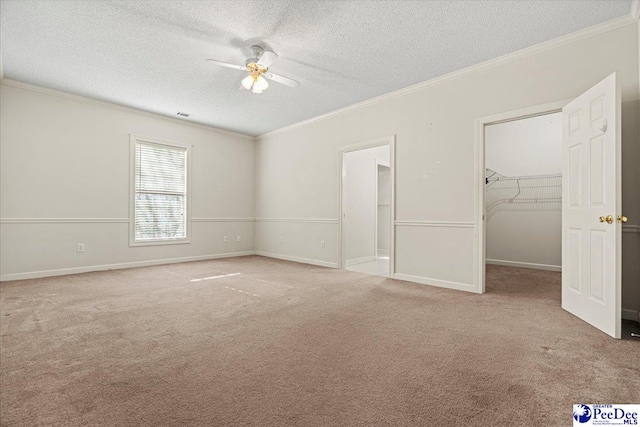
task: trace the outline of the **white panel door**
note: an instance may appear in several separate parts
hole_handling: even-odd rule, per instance
[[[621,225],[618,218],[621,212],[621,108],[619,88],[615,72],[563,108],[563,134],[562,281],[562,308],[615,338],[621,338]]]

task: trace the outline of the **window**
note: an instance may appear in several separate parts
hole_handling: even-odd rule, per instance
[[[188,243],[190,226],[188,202],[189,170],[189,147],[178,144],[154,141],[131,136],[132,181],[131,224],[130,246],[141,245],[175,243]]]

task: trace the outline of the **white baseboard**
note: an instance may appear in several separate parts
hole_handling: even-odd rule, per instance
[[[255,255],[255,251],[246,251],[242,252],[225,253],[186,257],[151,260],[112,264],[90,266],[30,272],[6,274],[0,275],[0,281],[22,280],[58,276],[85,273],[89,272],[133,268],[196,261],[225,258],[253,255]]]
[[[347,266],[357,265],[360,264],[374,261],[376,260],[376,256],[366,256],[368,257],[354,258],[356,259],[347,260],[346,263]]]
[[[255,255],[278,259],[295,262],[308,264],[325,267],[337,268],[337,263],[333,262],[324,261],[297,257],[260,251],[256,251]]]
[[[622,308],[622,319],[628,320],[635,321],[640,323],[640,311]]]
[[[380,257],[389,257],[389,250],[387,249],[378,249],[377,252],[377,256]]]
[[[534,269],[550,271],[561,272],[562,268],[561,266],[553,265],[542,264],[519,262],[503,260],[490,259],[486,259],[486,264],[514,267]]]
[[[410,275],[395,272],[393,278],[398,280],[402,280],[411,282],[439,287],[470,292],[475,292],[475,287],[471,284],[467,284],[463,283],[446,281],[442,280]]]

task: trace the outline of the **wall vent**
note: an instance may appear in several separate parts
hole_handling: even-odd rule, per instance
[[[190,115],[189,113],[179,112],[178,111],[177,115],[183,117],[189,117]]]

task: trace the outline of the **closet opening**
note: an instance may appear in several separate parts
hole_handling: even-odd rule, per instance
[[[393,181],[394,172],[393,155],[393,136],[377,140],[340,148],[339,154],[340,162],[340,195],[339,202],[340,212],[339,217],[340,267],[352,271],[368,274],[391,277],[393,273],[393,239],[394,208]]]
[[[561,293],[562,239],[562,113],[555,111],[531,117],[519,118],[485,126],[484,227],[484,254],[486,291],[501,293],[531,293],[533,298],[548,293]]]

